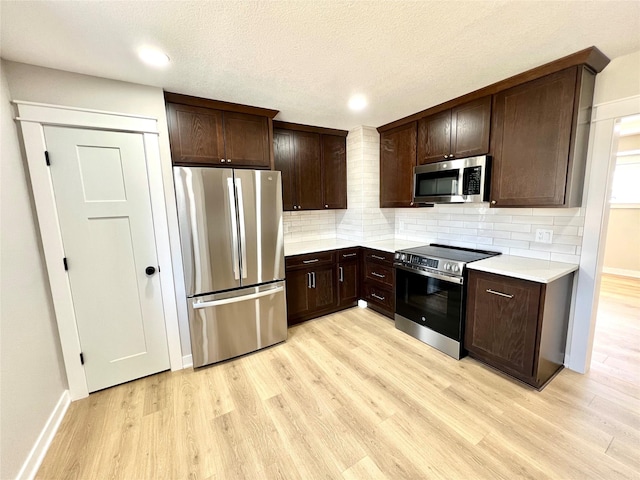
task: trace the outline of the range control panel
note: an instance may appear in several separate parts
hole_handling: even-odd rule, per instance
[[[461,275],[464,267],[464,262],[459,262],[410,254],[396,252],[395,257],[395,261],[406,266],[419,267],[423,267],[445,273],[457,275]]]

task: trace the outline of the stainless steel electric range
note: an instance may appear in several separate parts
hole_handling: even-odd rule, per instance
[[[501,254],[496,252],[469,249],[436,244],[423,246],[395,252],[396,283],[395,322],[396,328],[432,346],[456,359],[462,358],[465,354],[462,344],[466,297],[466,267],[468,263]]]

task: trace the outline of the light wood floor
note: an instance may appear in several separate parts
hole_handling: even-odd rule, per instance
[[[501,376],[468,357],[458,362],[394,329],[391,321],[371,311],[356,308],[293,327],[285,344],[209,368],[161,374],[90,395],[71,406],[39,472],[37,478],[120,479],[316,479],[478,479],[511,478],[598,479],[640,478],[640,445],[639,316],[640,282],[628,285],[609,278],[604,282],[593,369],[585,376],[564,369],[541,393]],[[621,287],[629,290],[620,296]]]

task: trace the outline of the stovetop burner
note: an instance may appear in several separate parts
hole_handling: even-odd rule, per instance
[[[498,252],[480,250],[437,244],[431,244],[423,246],[397,251],[395,254],[395,259],[396,263],[406,266],[424,268],[445,273],[451,275],[461,276],[465,266],[468,263],[501,254]]]

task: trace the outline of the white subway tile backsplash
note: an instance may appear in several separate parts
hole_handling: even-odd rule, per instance
[[[554,217],[548,216],[549,217],[539,216],[512,216],[512,223],[523,223],[530,224],[534,223],[542,225],[553,225],[554,221]]]
[[[519,240],[505,239],[495,238],[493,244],[495,245],[504,246],[512,248],[526,249],[530,247],[530,241]]]
[[[512,248],[507,252],[503,252],[511,255],[527,257],[532,258],[536,258],[546,260],[551,260],[551,253],[549,252],[537,251],[533,250]]]
[[[550,260],[555,261],[567,263],[579,264],[580,260],[580,255],[578,254],[574,255],[570,255],[557,253],[551,253]]]
[[[500,230],[514,232],[531,232],[531,226],[526,224],[501,223],[500,223],[494,223],[494,230]]]

